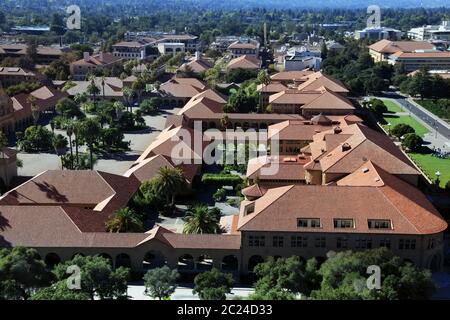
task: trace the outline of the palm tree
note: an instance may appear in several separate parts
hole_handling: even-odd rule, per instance
[[[101,79],[102,90],[103,100],[105,99],[105,78],[103,75]]]
[[[221,125],[224,129],[227,129],[230,125],[231,123],[228,115],[226,114],[224,114],[220,121]]]
[[[270,84],[271,80],[266,70],[262,70],[258,73],[257,78],[257,80],[262,86],[260,94],[260,111],[263,110],[263,102],[264,90],[267,85]]]
[[[216,234],[221,232],[220,221],[221,213],[218,208],[214,208],[210,209],[205,205],[197,205],[188,209],[184,218],[185,224],[184,223],[183,233],[188,234]]]
[[[36,99],[35,97],[30,95],[27,99],[28,103],[32,104],[31,105],[31,108],[34,125],[36,125],[38,121],[40,116],[40,112],[39,108],[36,103]]]
[[[88,95],[89,94],[93,96],[93,100],[94,106],[95,108],[96,100],[96,95],[100,93],[100,89],[97,86],[95,82],[95,78],[93,75],[90,79],[90,83],[87,88]]]
[[[136,93],[137,97],[137,102],[140,103],[142,95],[145,90],[146,86],[146,84],[142,78],[141,77],[134,81],[132,85],[132,90]]]
[[[123,96],[126,104],[127,110],[128,112],[128,107],[130,107],[130,112],[132,112],[133,97],[135,93],[133,89],[129,87],[124,87],[123,90]]]
[[[173,207],[175,203],[175,198],[176,194],[180,192],[183,188],[186,181],[184,177],[181,169],[176,168],[162,167],[158,171],[156,178],[156,182],[155,187],[158,194],[165,196],[166,200],[166,205]]]
[[[79,136],[80,130],[80,124],[79,122],[75,122],[74,124],[73,122],[73,132],[75,140],[75,156],[77,167],[79,164],[79,140],[80,134]]]
[[[60,157],[64,154],[67,147],[67,140],[63,135],[59,134],[58,134],[54,136],[52,140],[52,144],[54,148],[56,154]]]
[[[99,123],[94,119],[90,118],[88,118],[81,123],[80,130],[84,141],[85,141],[89,148],[89,154],[91,170],[93,170],[94,161],[93,160],[93,148],[94,144],[98,138],[99,135],[101,130]]]
[[[66,126],[66,133],[69,139],[70,155],[71,162],[70,160],[71,165],[70,169],[73,169],[73,151],[72,140],[72,136],[74,132],[74,126],[72,121],[68,121],[67,125]]]
[[[0,146],[1,158],[6,158],[6,156],[4,152],[4,147],[5,149],[8,145],[8,139],[4,132],[0,130]],[[4,171],[4,174],[6,181],[4,181],[4,183],[7,187],[9,184],[7,171],[7,167],[5,164],[3,167]],[[1,177],[0,179],[1,181]]]
[[[143,223],[139,216],[131,209],[127,208],[121,208],[114,212],[112,216],[106,223],[106,232],[115,232],[117,233],[122,232],[142,232],[143,228]]]

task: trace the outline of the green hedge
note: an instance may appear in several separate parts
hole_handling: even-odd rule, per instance
[[[243,182],[242,181],[242,180],[239,176],[230,174],[204,174],[201,179],[202,183],[207,184],[211,184],[221,186],[236,186]]]

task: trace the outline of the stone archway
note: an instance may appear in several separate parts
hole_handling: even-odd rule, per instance
[[[145,254],[145,255],[142,262],[144,270],[148,270],[161,267],[167,264],[167,260],[166,258],[161,252],[157,251],[150,251]]]
[[[236,272],[237,272],[239,268],[239,263],[238,258],[234,255],[228,255],[222,258],[221,268],[223,271]]]
[[[200,255],[196,262],[196,269],[200,271],[208,271],[212,269],[213,265],[213,259],[209,256],[206,254],[202,255]]]
[[[248,262],[248,272],[253,272],[255,267],[259,264],[264,262],[264,260],[261,256],[257,255],[253,255],[255,256],[251,256]]]
[[[116,262],[115,264],[116,268],[120,267],[131,268],[131,259],[129,255],[124,253],[122,253],[116,256]]]
[[[45,257],[44,261],[46,265],[48,268],[52,268],[61,262],[61,258],[55,253],[48,253]]]
[[[195,268],[195,264],[193,256],[189,254],[185,254],[181,256],[180,256],[178,260],[177,267],[178,270],[183,271],[193,271]]]
[[[98,255],[98,256],[108,260],[112,267],[113,265],[113,260],[112,256],[106,253],[102,253]]]

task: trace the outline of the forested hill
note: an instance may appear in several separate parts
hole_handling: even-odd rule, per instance
[[[450,0],[398,0],[394,1],[378,0],[306,0],[299,1],[285,0],[178,0],[74,0],[0,0],[0,8],[21,8],[25,9],[38,8],[48,8],[55,9],[65,7],[72,4],[77,4],[83,7],[93,9],[101,7],[104,8],[114,6],[126,7],[132,10],[137,9],[151,10],[172,9],[174,10],[188,7],[208,9],[227,9],[231,10],[238,9],[258,8],[277,9],[323,9],[325,8],[344,9],[365,8],[372,4],[376,4],[383,8],[415,8],[422,7],[427,8],[444,7],[450,7]]]

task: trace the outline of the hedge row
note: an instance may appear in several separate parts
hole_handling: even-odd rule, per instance
[[[203,175],[201,181],[205,184],[211,184],[221,186],[234,186],[234,187],[238,185],[243,181],[239,176],[230,174],[208,174],[208,173]]]

